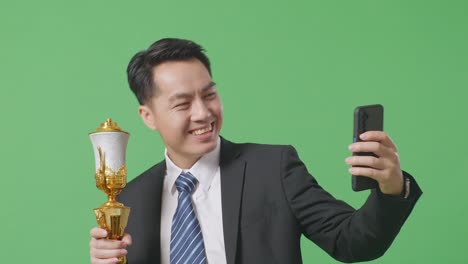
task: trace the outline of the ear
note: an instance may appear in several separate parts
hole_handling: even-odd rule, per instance
[[[155,115],[152,110],[151,108],[146,105],[140,105],[138,109],[138,113],[142,119],[145,124],[149,129],[157,131],[158,130],[157,127]]]

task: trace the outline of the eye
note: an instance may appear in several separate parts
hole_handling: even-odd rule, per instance
[[[205,98],[210,99],[214,98],[216,96],[216,92],[212,92],[208,93],[205,97]]]
[[[172,108],[181,109],[187,109],[189,106],[189,102],[182,102],[177,104]]]

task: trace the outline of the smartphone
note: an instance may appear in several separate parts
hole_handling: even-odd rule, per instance
[[[379,104],[374,105],[360,106],[355,108],[354,115],[354,123],[353,142],[357,142],[361,141],[359,135],[367,131],[383,131],[383,106]],[[370,178],[362,176],[352,175],[352,189],[355,191],[360,191],[369,189],[373,189],[377,187],[377,182]],[[371,156],[378,157],[374,153],[364,152],[360,152],[356,153],[353,153],[353,155],[362,156]]]

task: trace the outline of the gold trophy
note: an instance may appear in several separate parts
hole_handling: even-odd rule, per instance
[[[106,230],[108,234],[106,239],[121,240],[124,234],[124,231],[127,225],[130,210],[131,209],[116,201],[116,196],[121,193],[126,184],[126,178],[127,174],[125,162],[125,156],[129,133],[120,129],[109,117],[97,130],[89,134],[93,145],[95,160],[95,174],[96,186],[108,195],[108,201],[98,208],[94,209],[95,216],[99,227]],[[118,263],[122,264],[126,263],[126,257],[120,257]]]

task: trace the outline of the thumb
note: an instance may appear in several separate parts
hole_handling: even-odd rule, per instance
[[[91,229],[90,233],[91,237],[96,238],[94,239],[99,239],[106,238],[107,234],[107,231],[104,229],[96,227],[95,227]]]
[[[122,239],[122,243],[123,242],[128,246],[132,245],[132,239],[130,234],[126,233],[125,233]]]

